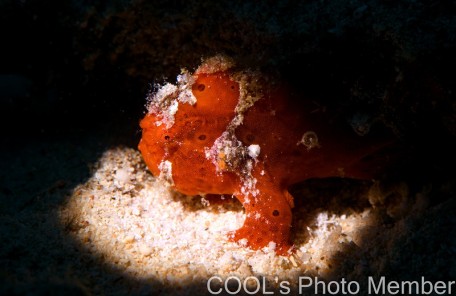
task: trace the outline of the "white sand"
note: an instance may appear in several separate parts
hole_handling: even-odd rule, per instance
[[[151,295],[209,295],[206,284],[211,275],[265,278],[269,289],[274,289],[281,281],[289,279],[291,288],[295,288],[298,276],[314,276],[327,281],[344,279],[360,282],[361,289],[358,295],[366,295],[366,276],[384,276],[388,279],[418,280],[423,276],[435,280],[456,279],[455,248],[456,220],[454,216],[456,204],[452,198],[432,204],[430,187],[423,183],[423,190],[410,194],[404,184],[368,186],[343,182],[334,184],[329,181],[307,183],[291,192],[295,193],[294,225],[292,232],[297,250],[293,257],[278,257],[268,250],[253,252],[227,240],[226,232],[238,228],[244,219],[242,205],[228,197],[228,202],[222,205],[208,205],[198,197],[187,197],[173,193],[152,177],[145,167],[137,149],[117,148],[106,151],[92,169],[92,174],[84,183],[74,187],[75,174],[86,171],[86,167],[95,158],[87,157],[89,144],[80,141],[78,150],[69,142],[46,143],[41,150],[35,146],[25,147],[21,157],[2,156],[12,160],[9,170],[3,171],[3,178],[11,189],[11,194],[4,195],[0,220],[0,231],[5,242],[0,247],[0,295],[7,295]],[[453,183],[447,183],[438,193],[454,196]],[[313,291],[304,291],[302,295],[314,295]]]
[[[190,284],[204,290],[208,278],[215,274],[225,278],[232,274],[244,278],[251,276],[265,276],[272,289],[278,281],[287,280],[295,285],[297,277],[301,275],[312,275],[325,278],[331,270],[333,255],[354,244],[362,244],[360,234],[362,230],[372,224],[369,208],[358,214],[336,216],[321,212],[310,225],[294,228],[303,229],[302,233],[295,233],[296,253],[289,257],[276,256],[272,250],[253,251],[227,240],[227,232],[240,228],[245,218],[241,205],[234,200],[222,205],[208,205],[201,201],[201,197],[187,197],[174,192],[148,172],[143,163],[138,151],[126,148],[107,150],[94,169],[93,176],[84,184],[77,187],[67,203],[61,208],[60,215],[62,225],[74,224],[79,226],[73,228],[71,234],[93,253],[100,253],[105,260],[132,277],[139,278],[153,278],[176,291],[183,289]],[[304,223],[303,219],[297,218],[297,225]],[[299,208],[295,215],[300,216]]]

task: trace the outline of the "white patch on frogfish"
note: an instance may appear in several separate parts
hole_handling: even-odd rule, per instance
[[[177,85],[166,83],[158,88],[158,90],[154,93],[150,93],[147,99],[149,103],[147,107],[149,113],[157,115],[158,118],[155,123],[158,126],[165,125],[166,129],[168,129],[172,127],[174,123],[175,115],[178,111],[179,103],[187,103],[193,106],[196,102],[196,98],[193,94],[192,87],[195,81],[194,77],[184,69],[183,69],[181,74],[177,76]]]
[[[192,87],[196,80],[194,76],[189,73],[186,69],[182,69],[181,71],[181,75],[177,75],[177,82],[179,90],[179,92],[178,101],[182,103],[187,103],[191,105],[194,105],[197,101],[195,96],[194,96],[192,91]]]
[[[161,162],[158,167],[160,171],[160,174],[158,178],[164,181],[169,185],[173,185],[174,183],[172,175],[172,164],[170,161],[166,160],[165,160]]]
[[[261,149],[259,145],[257,144],[253,144],[248,147],[248,154],[251,158],[255,159],[259,156]]]

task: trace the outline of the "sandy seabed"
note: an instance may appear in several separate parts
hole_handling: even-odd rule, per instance
[[[189,292],[185,287],[192,286],[206,292],[206,282],[211,276],[216,275],[224,279],[234,274],[242,280],[250,276],[265,277],[269,288],[274,289],[280,281],[289,281],[293,288],[297,288],[297,277],[304,275],[315,276],[323,278],[333,277],[334,264],[343,264],[354,259],[344,258],[344,250],[363,247],[370,243],[362,241],[366,229],[379,231],[378,219],[372,215],[372,208],[367,208],[357,213],[336,215],[321,211],[308,225],[299,228],[302,232],[294,236],[296,252],[287,257],[274,255],[273,245],[260,251],[249,250],[227,239],[227,233],[240,227],[245,217],[242,206],[234,200],[212,206],[200,197],[183,196],[172,191],[162,180],[154,178],[144,166],[139,153],[131,148],[119,149],[106,151],[94,169],[93,177],[75,189],[73,195],[62,209],[60,215],[63,225],[73,224],[71,235],[93,253],[102,254],[103,258],[132,277],[143,278],[152,278],[176,291]],[[303,209],[297,209],[295,223],[302,224],[307,216]],[[378,198],[372,190],[368,192],[370,200]]]
[[[309,184],[296,192],[308,199],[301,203],[296,197],[293,226],[295,252],[289,256],[276,256],[273,244],[260,251],[249,250],[227,239],[227,234],[241,226],[245,218],[241,204],[231,197],[221,203],[204,200],[200,197],[184,196],[171,190],[165,182],[152,176],[148,171],[138,151],[131,148],[112,148],[104,152],[91,168],[91,176],[71,190],[64,200],[60,198],[59,183],[41,195],[42,202],[33,201],[13,217],[4,213],[1,217],[2,229],[8,229],[10,243],[2,248],[2,273],[5,279],[4,291],[16,291],[20,294],[31,291],[74,292],[90,295],[156,295],[179,295],[208,294],[207,283],[212,276],[219,276],[223,281],[232,275],[242,280],[253,276],[261,280],[262,288],[280,295],[279,283],[287,281],[292,293],[297,292],[299,276],[308,276],[327,281],[344,279],[360,282],[360,296],[366,291],[365,278],[385,276],[395,279],[418,279],[420,275],[433,275],[438,279],[456,274],[450,259],[456,250],[448,235],[442,236],[438,233],[451,233],[455,222],[453,217],[454,203],[450,201],[430,207],[425,192],[417,194],[412,199],[404,183],[387,186],[365,185],[348,186],[325,194],[328,199],[317,202],[320,192],[308,188],[317,187],[325,188],[326,183]],[[256,281],[248,281],[249,289],[255,291]],[[314,290],[304,291],[302,295],[314,295]],[[215,282],[214,290],[219,290]]]

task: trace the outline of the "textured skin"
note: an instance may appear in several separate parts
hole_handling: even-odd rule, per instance
[[[225,130],[234,116],[240,93],[239,84],[229,77],[231,73],[225,72],[195,75],[196,81],[191,88],[197,100],[196,105],[180,104],[175,117],[175,123],[170,129],[156,125],[157,114],[148,113],[140,123],[143,133],[139,148],[147,165],[154,175],[160,175],[159,164],[165,159],[172,163],[172,175],[175,189],[187,195],[210,194],[233,194],[244,206],[246,213],[246,219],[242,227],[230,235],[231,239],[238,241],[253,249],[260,249],[274,242],[276,254],[284,255],[291,250],[290,233],[292,215],[293,199],[287,190],[290,185],[311,178],[338,176],[357,178],[372,178],[377,170],[376,163],[364,162],[363,158],[370,155],[384,146],[384,142],[356,135],[349,127],[345,129],[331,122],[331,118],[324,112],[316,110],[313,102],[292,100],[284,89],[278,87],[269,91],[250,108],[246,111],[243,123],[235,129],[236,138],[246,146],[253,144],[259,145],[261,149],[250,175],[256,179],[257,196],[242,193],[243,181],[239,172],[229,170],[217,171],[216,166],[204,153]],[[318,143],[311,147],[299,143],[304,133],[310,131],[317,135]]]

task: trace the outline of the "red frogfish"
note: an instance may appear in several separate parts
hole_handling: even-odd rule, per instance
[[[152,175],[160,176],[169,182],[175,190],[187,195],[233,195],[243,204],[246,216],[243,226],[228,235],[230,239],[254,250],[273,249],[280,255],[287,255],[292,251],[291,234],[293,198],[288,191],[288,186],[310,178],[343,177],[367,179],[375,176],[376,166],[371,163],[366,165],[364,159],[384,146],[382,142],[358,135],[349,125],[345,127],[336,123],[322,110],[317,110],[313,101],[293,97],[286,87],[262,77],[259,73],[249,70],[238,70],[233,61],[223,56],[217,56],[205,60],[193,73],[184,70],[178,75],[176,84],[166,83],[149,96],[147,115],[140,122],[142,137],[138,147]]]

